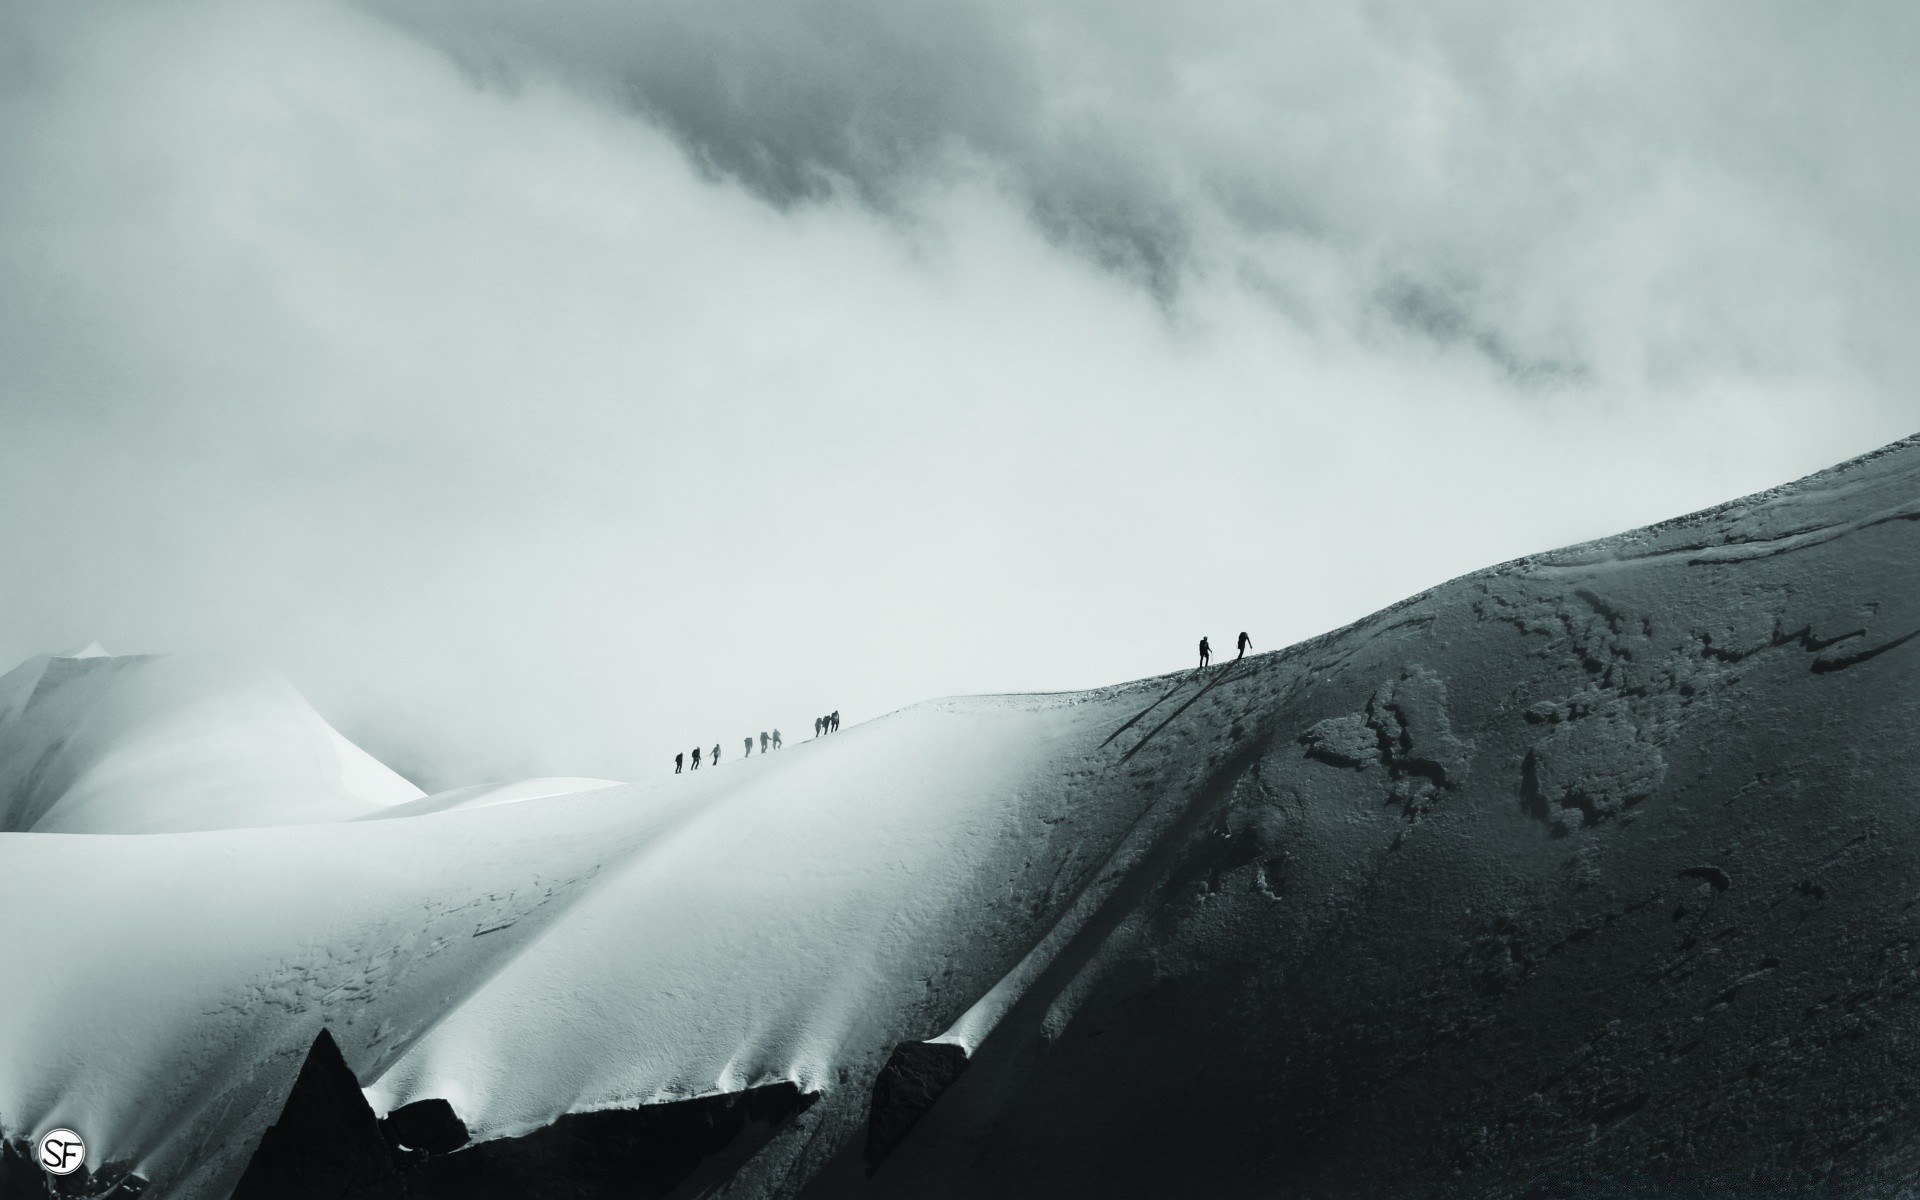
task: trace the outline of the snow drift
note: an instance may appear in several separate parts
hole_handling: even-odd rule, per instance
[[[47,659],[0,680],[0,948],[21,970],[0,979],[0,1129],[17,1138],[62,1123],[88,1137],[91,1162],[138,1171],[154,1196],[225,1197],[325,1029],[376,1114],[444,1099],[477,1141],[434,1162],[491,1154],[587,1113],[687,1112],[698,1097],[809,1095],[776,1127],[687,1185],[749,1195],[1023,1196],[1644,1194],[1785,1180],[1870,1194],[1920,1179],[1920,1129],[1907,1062],[1920,1039],[1920,824],[1910,802],[1920,701],[1920,439],[1793,484],[1667,524],[1477,572],[1287,651],[1087,693],[936,701],[767,755],[643,786],[572,780],[424,799],[375,770],[275,685],[245,684],[273,705],[226,705],[231,668],[175,659]],[[460,1193],[434,1191],[431,1162],[410,1176],[411,1195],[510,1195],[471,1170]]]

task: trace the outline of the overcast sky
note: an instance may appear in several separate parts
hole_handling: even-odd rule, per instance
[[[1790,479],[1920,429],[1919,8],[1900,4],[1641,4],[818,0],[63,4],[0,2],[0,659],[100,640],[114,651],[216,650],[282,671],[342,730],[429,788],[530,773],[655,776],[679,750],[780,727],[790,742],[833,707],[851,722],[945,693],[1082,688],[1186,666],[1200,634],[1276,648],[1469,569],[1663,518]]]

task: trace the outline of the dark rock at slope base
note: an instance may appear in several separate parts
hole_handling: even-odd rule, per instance
[[[380,1121],[380,1126],[392,1144],[405,1150],[419,1150],[431,1155],[451,1153],[466,1145],[470,1137],[468,1129],[447,1099],[432,1098],[418,1101],[396,1108]]]
[[[873,1086],[864,1159],[871,1168],[878,1165],[968,1065],[967,1051],[957,1044],[914,1041],[897,1045],[878,1075]]]
[[[913,1197],[1410,1196],[1731,1197],[1920,1195],[1920,811],[1911,798],[1920,751],[1920,440],[1912,439],[1794,485],[1628,535],[1508,564],[1456,580],[1334,633],[1256,660],[1193,704],[1161,741],[1220,750],[1181,761],[1122,735],[1111,749],[1202,812],[1140,861],[1141,885],[1060,954],[1088,968],[1059,973],[975,1049],[972,1061],[869,1180],[842,1175],[809,1195]]]
[[[329,1200],[359,1194],[384,1194],[398,1185],[400,1161],[383,1135],[355,1077],[329,1031],[322,1029],[315,1039],[275,1124],[268,1128],[232,1195],[234,1200]]]
[[[814,1097],[785,1082],[743,1091],[620,1110],[568,1115],[529,1135],[467,1145],[468,1130],[445,1099],[424,1100],[398,1108],[383,1122],[376,1121],[358,1083],[329,1032],[318,1034],[278,1120],[267,1131],[233,1194],[234,1200],[536,1200],[613,1196],[636,1200],[666,1196],[709,1157],[736,1147],[742,1157],[758,1145],[751,1133],[765,1134],[812,1104]]]
[[[563,1198],[620,1197],[624,1200],[650,1200],[667,1196],[709,1158],[726,1152],[743,1159],[773,1130],[811,1105],[815,1097],[787,1081],[748,1090],[620,1110],[570,1114],[526,1136],[481,1142],[417,1164],[405,1177],[405,1200],[559,1200]]]

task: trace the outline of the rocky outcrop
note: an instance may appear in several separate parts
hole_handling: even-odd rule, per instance
[[[468,1128],[458,1116],[448,1100],[430,1097],[395,1109],[379,1122],[391,1145],[402,1151],[415,1151],[427,1155],[440,1155],[454,1152],[467,1144],[470,1138]]]
[[[788,1082],[748,1090],[620,1110],[572,1114],[526,1136],[485,1141],[421,1163],[406,1174],[404,1200],[539,1200],[546,1197],[617,1196],[637,1200],[666,1197],[696,1173],[710,1157],[730,1154],[735,1162],[745,1159],[771,1132],[808,1107],[814,1099]]]
[[[320,1030],[275,1122],[265,1133],[233,1195],[233,1200],[335,1200],[344,1196],[397,1195],[402,1162],[386,1141],[367,1101],[330,1032]]]
[[[947,1043],[907,1042],[897,1046],[877,1076],[873,1087],[867,1134],[863,1155],[869,1167],[877,1167],[967,1066],[967,1053],[961,1046]]]
[[[536,1198],[615,1195],[641,1200],[668,1195],[711,1156],[737,1146],[736,1157],[744,1158],[765,1134],[807,1108],[813,1099],[789,1083],[636,1108],[567,1115],[528,1135],[467,1145],[467,1129],[447,1100],[431,1098],[404,1106],[378,1122],[330,1033],[320,1031],[274,1125],[268,1129],[233,1194],[233,1200],[529,1200]]]

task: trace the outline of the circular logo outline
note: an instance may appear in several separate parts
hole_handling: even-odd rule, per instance
[[[84,1139],[76,1132],[68,1128],[59,1127],[42,1134],[36,1141],[36,1160],[46,1173],[56,1176],[67,1176],[76,1172],[85,1165],[86,1149]],[[58,1147],[57,1154],[62,1166],[54,1166],[47,1155],[48,1143],[57,1137],[65,1139]]]

